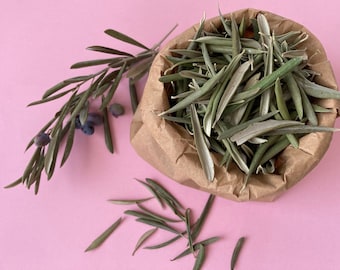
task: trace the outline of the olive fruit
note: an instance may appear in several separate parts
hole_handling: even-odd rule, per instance
[[[42,132],[40,133],[34,138],[34,142],[36,146],[40,147],[45,146],[50,142],[50,138],[49,134],[45,133],[46,132]]]
[[[111,114],[115,117],[117,117],[124,114],[125,110],[123,106],[121,104],[117,103],[114,103],[110,105],[109,110]]]

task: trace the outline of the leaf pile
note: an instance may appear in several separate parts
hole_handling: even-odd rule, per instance
[[[299,138],[309,132],[332,132],[338,129],[319,126],[317,114],[330,112],[331,110],[318,106],[317,98],[340,99],[339,92],[312,82],[317,74],[308,68],[306,49],[302,46],[307,46],[308,34],[300,31],[291,31],[277,36],[271,29],[265,16],[260,13],[248,22],[243,18],[239,23],[232,17],[227,19],[220,15],[221,27],[211,26],[211,32],[204,30],[205,21],[203,21],[186,49],[173,49],[167,58],[172,64],[159,79],[171,95],[169,99],[170,108],[160,114],[164,119],[180,124],[192,134],[201,164],[208,181],[214,181],[214,163],[210,152],[220,153],[220,166],[224,166],[228,169],[230,163],[234,162],[245,175],[244,188],[250,176],[254,173],[275,173],[275,158],[287,145],[299,148]]]

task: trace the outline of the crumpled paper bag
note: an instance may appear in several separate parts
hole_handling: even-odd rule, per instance
[[[199,27],[198,23],[171,40],[159,53],[153,62],[140,104],[133,118],[131,126],[131,143],[137,153],[146,161],[165,175],[181,184],[213,194],[228,199],[236,201],[272,201],[303,178],[317,165],[329,147],[333,133],[311,133],[300,139],[300,145],[298,149],[288,146],[279,156],[277,174],[258,174],[251,177],[246,188],[240,192],[245,175],[232,163],[228,169],[218,166],[218,154],[212,153],[215,164],[215,179],[211,182],[206,181],[194,144],[193,137],[181,126],[163,119],[157,115],[169,108],[168,95],[159,79],[163,71],[170,66],[165,56],[169,55],[169,48],[186,48],[188,40],[192,38]],[[317,83],[336,89],[338,89],[331,66],[328,60],[324,49],[316,37],[302,25],[272,13],[253,9],[244,9],[232,13],[238,23],[244,15],[246,19],[255,18],[260,11],[265,15],[271,27],[277,35],[293,30],[300,30],[309,33],[308,41],[303,44],[310,58],[309,62],[310,68],[321,74],[317,79]],[[322,100],[321,105],[332,108],[333,112],[319,115],[320,125],[333,127],[338,114],[339,102],[334,100]],[[221,24],[219,16],[206,21],[204,29],[209,30],[211,26],[210,21],[218,28]],[[231,14],[227,14],[223,16],[229,19]]]

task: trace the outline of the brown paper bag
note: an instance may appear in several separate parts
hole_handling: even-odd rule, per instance
[[[328,148],[332,137],[332,133],[315,133],[309,134],[300,139],[300,145],[299,150],[289,146],[279,155],[277,174],[269,175],[264,174],[254,175],[250,178],[246,189],[240,192],[244,175],[233,163],[228,169],[218,166],[218,154],[213,154],[215,165],[215,179],[211,182],[207,182],[194,145],[193,138],[184,128],[172,122],[167,121],[157,115],[169,108],[168,96],[159,78],[164,70],[168,68],[169,64],[164,57],[169,54],[169,48],[185,48],[188,44],[188,40],[193,37],[199,26],[198,23],[169,42],[160,52],[153,62],[140,104],[131,124],[131,143],[138,154],[151,165],[170,178],[182,184],[217,195],[224,198],[239,201],[255,200],[260,201],[271,201],[298,182],[310,171],[316,166]],[[337,87],[331,66],[327,59],[325,51],[316,37],[302,25],[269,12],[252,9],[244,9],[232,13],[238,23],[244,15],[246,19],[255,18],[260,11],[265,15],[271,27],[277,35],[293,30],[300,30],[309,33],[309,39],[304,45],[309,56],[314,55],[309,62],[311,68],[321,74],[318,78],[317,83],[336,89]],[[323,100],[322,105],[333,109],[333,113],[319,115],[320,126],[334,126],[339,103],[333,100]],[[206,21],[205,28],[208,32],[212,22],[217,27],[221,26],[220,18],[216,17]],[[230,14],[226,14],[225,18],[230,18]]]

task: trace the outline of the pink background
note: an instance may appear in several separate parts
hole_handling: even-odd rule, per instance
[[[132,115],[130,107],[126,81],[113,99],[127,106],[127,114],[119,119],[112,119],[115,140],[116,154],[110,155],[105,148],[100,130],[93,137],[77,136],[72,154],[66,165],[56,172],[50,183],[43,179],[38,197],[21,186],[11,190],[0,189],[0,270],[32,270],[105,269],[191,269],[194,262],[192,255],[174,262],[169,261],[185,247],[184,241],[157,251],[140,250],[132,257],[132,251],[139,236],[149,228],[128,217],[100,249],[89,253],[84,253],[86,246],[130,207],[110,205],[106,200],[112,198],[148,197],[149,193],[132,179],[149,177],[157,179],[179,198],[184,205],[191,207],[196,218],[209,195],[181,186],[168,179],[140,159],[129,144],[129,126]],[[84,50],[89,45],[104,45],[139,52],[136,48],[125,46],[102,33],[106,28],[113,28],[128,34],[150,46],[157,42],[175,23],[179,24],[174,34],[179,33],[200,20],[204,12],[208,18],[218,15],[218,1],[179,0],[167,1],[154,0],[94,1],[74,0],[44,1],[40,0],[28,1],[13,0],[0,2],[0,86],[2,97],[0,110],[1,156],[0,182],[1,188],[19,177],[33,152],[23,153],[28,141],[52,116],[60,106],[60,102],[29,108],[25,108],[28,103],[39,98],[46,89],[65,78],[86,74],[85,70],[69,70],[70,65],[79,61],[97,58],[98,54]],[[238,238],[243,236],[247,238],[236,269],[258,270],[309,269],[340,269],[340,199],[339,162],[340,134],[335,134],[330,148],[322,161],[305,179],[273,203],[237,203],[217,198],[200,239],[218,235],[224,238],[208,248],[204,269],[228,269],[233,248]],[[295,20],[303,24],[319,37],[326,50],[338,81],[340,81],[339,36],[340,19],[338,15],[339,5],[337,1],[263,1],[239,1],[220,1],[220,8],[224,13],[247,7],[267,10]],[[157,243],[168,238],[170,234],[158,232],[147,244]]]

